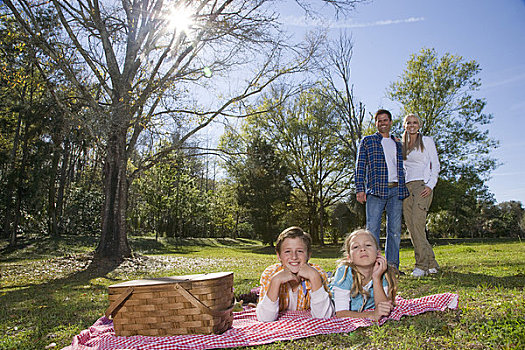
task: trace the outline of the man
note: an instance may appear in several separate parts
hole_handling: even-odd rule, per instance
[[[386,209],[386,228],[387,234],[385,252],[387,262],[393,266],[399,269],[399,253],[403,199],[407,197],[409,193],[406,187],[403,167],[402,144],[389,134],[392,126],[392,117],[389,111],[380,108],[375,115],[375,124],[378,131],[374,134],[366,137],[360,142],[357,158],[355,181],[356,185],[356,197],[359,202],[366,205],[366,225],[368,230],[373,233],[379,243],[382,214]]]

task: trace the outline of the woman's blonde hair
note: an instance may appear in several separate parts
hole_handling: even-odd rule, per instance
[[[405,127],[405,131],[403,132],[402,139],[402,151],[403,159],[406,160],[408,155],[412,150],[417,149],[421,151],[424,151],[424,146],[421,133],[417,132],[416,138],[412,146],[409,146],[410,136]],[[403,126],[405,126],[407,121],[409,117],[413,117],[417,119],[420,126],[421,126],[421,119],[415,114],[407,114],[404,118],[403,122]]]
[[[346,277],[349,269],[351,270],[353,281],[351,289],[351,296],[356,297],[359,293],[364,297],[370,297],[370,293],[363,288],[363,280],[364,276],[359,272],[356,265],[350,261],[350,256],[351,240],[359,234],[368,234],[375,245],[377,250],[379,250],[379,245],[374,235],[369,231],[365,229],[359,229],[354,231],[347,236],[343,245],[344,258],[340,260],[340,265],[345,266],[345,270],[343,276],[340,281],[343,281]],[[388,284],[388,298],[394,302],[397,292],[397,278],[398,273],[396,269],[387,264],[387,269],[384,274]]]

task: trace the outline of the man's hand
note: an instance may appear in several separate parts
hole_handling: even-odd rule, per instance
[[[358,192],[356,195],[357,201],[361,203],[362,204],[364,204],[366,201],[366,196],[365,192]]]

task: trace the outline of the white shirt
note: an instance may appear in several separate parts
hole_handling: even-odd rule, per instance
[[[391,138],[385,138],[384,136],[381,142],[385,159],[387,165],[388,173],[388,182],[398,182],[397,165],[397,151],[396,142]]]
[[[313,318],[329,318],[333,316],[334,310],[330,296],[322,286],[316,291],[310,294],[311,299],[310,300],[311,314]],[[256,310],[257,319],[262,322],[269,322],[274,321],[278,318],[279,308],[279,298],[272,302],[266,294],[258,304]],[[295,311],[297,307],[297,293],[299,292],[300,288],[293,292],[290,289],[289,298],[288,310]]]
[[[424,146],[424,150],[413,149],[407,156],[407,158],[403,163],[406,175],[406,182],[418,180],[423,180],[426,186],[432,189],[435,187],[438,179],[440,169],[440,165],[435,144],[432,138],[428,136],[423,136],[422,139]]]

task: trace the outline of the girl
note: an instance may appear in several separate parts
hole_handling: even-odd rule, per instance
[[[259,300],[256,310],[258,321],[267,322],[276,320],[280,311],[293,310],[310,310],[313,318],[328,318],[333,316],[333,306],[327,289],[327,274],[320,266],[308,263],[311,253],[311,236],[298,227],[289,227],[280,234],[277,240],[275,250],[280,263],[267,267],[261,277],[261,286]]]
[[[373,234],[367,230],[361,229],[353,232],[347,237],[343,245],[344,257],[336,271],[331,287],[331,291],[334,299],[336,316],[341,317],[368,318],[378,321],[381,317],[389,315],[394,305],[395,296],[397,291],[397,281],[394,268],[388,265],[385,258],[381,256],[378,244]],[[366,311],[374,308],[374,311]]]
[[[409,192],[409,196],[403,200],[403,212],[406,225],[414,248],[415,258],[415,267],[412,273],[413,277],[421,277],[427,274],[434,274],[438,272],[439,265],[436,260],[432,247],[427,239],[425,230],[427,213],[431,204],[433,195],[433,189],[437,182],[440,169],[437,151],[433,139],[427,136],[423,136],[419,131],[421,124],[420,118],[413,114],[408,114],[404,119],[404,126],[405,130],[402,137],[404,166],[406,174],[406,182]]]

